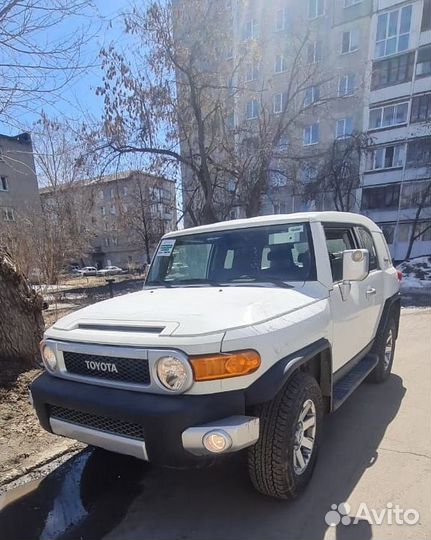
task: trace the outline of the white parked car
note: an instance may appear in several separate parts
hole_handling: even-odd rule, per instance
[[[88,266],[87,266],[78,270],[79,273],[83,276],[93,276],[97,275],[97,271],[96,267]]]
[[[61,318],[46,333],[40,349],[46,370],[31,386],[33,403],[42,426],[53,433],[164,465],[181,465],[247,449],[251,481],[261,493],[282,499],[293,498],[305,487],[312,474],[321,441],[323,414],[335,411],[365,379],[380,384],[390,376],[400,315],[399,280],[380,228],[366,217],[350,213],[318,212],[253,218],[213,224],[169,233],[161,240],[142,291],[94,304]]]
[[[104,276],[105,275],[117,275],[123,273],[123,270],[117,266],[108,266],[104,268],[97,271],[97,274],[100,275]]]

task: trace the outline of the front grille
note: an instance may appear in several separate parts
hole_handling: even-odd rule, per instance
[[[150,377],[148,360],[144,359],[114,357],[89,354],[83,354],[75,352],[63,351],[63,356],[65,364],[66,370],[70,373],[116,381],[142,384],[146,385],[150,384]]]
[[[65,408],[57,406],[50,406],[50,416],[59,420],[104,432],[135,439],[144,440],[144,430],[142,426],[132,422],[120,420],[92,414],[80,411]]]

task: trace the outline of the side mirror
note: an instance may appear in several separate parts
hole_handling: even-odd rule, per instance
[[[353,250],[347,250],[343,251],[343,282],[356,281],[361,281],[367,277],[369,265],[369,253],[367,249],[357,249]]]

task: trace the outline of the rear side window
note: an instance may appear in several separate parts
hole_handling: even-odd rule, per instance
[[[375,270],[379,268],[377,253],[373,239],[371,233],[362,227],[358,227],[357,230],[360,246],[360,248],[368,250],[369,254],[369,271]]]
[[[351,228],[334,227],[334,228],[324,226],[326,241],[330,262],[333,280],[335,282],[342,280],[343,268],[343,251],[355,248],[354,240]]]

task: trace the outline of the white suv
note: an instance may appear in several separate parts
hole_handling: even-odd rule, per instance
[[[248,448],[249,469],[252,483],[262,493],[279,498],[292,498],[307,484],[315,464],[320,442],[323,414],[335,411],[364,379],[381,383],[390,375],[400,314],[399,281],[381,230],[368,218],[350,213],[318,212],[271,216],[226,222],[168,233],[159,244],[143,291],[94,304],[60,319],[46,333],[41,349],[46,371],[31,385],[33,402],[42,426],[51,432],[115,451],[165,465],[181,465]]]

